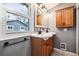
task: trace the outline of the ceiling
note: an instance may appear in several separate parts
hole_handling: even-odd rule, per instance
[[[53,8],[60,3],[44,3],[45,7],[49,10]]]

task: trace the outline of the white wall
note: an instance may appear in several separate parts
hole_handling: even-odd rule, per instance
[[[56,33],[56,21],[55,12],[53,12],[48,16],[50,16],[49,19],[49,25],[50,31],[55,31]]]
[[[1,19],[3,18],[2,13],[3,15],[2,10],[2,4],[0,4],[0,38],[2,38],[2,20]]]
[[[54,16],[55,12],[54,12],[50,14],[43,15],[42,20],[42,25],[46,26],[50,28],[50,31],[55,31],[56,28],[55,27],[56,23],[55,25],[56,22],[54,21],[56,21]]]
[[[1,2],[0,5],[0,40],[10,39],[15,38],[16,38],[29,35],[30,33],[34,31],[34,25],[33,27],[34,23],[34,8],[32,4],[31,7],[32,8],[31,11],[31,16],[29,22],[30,20],[30,31],[27,33],[16,33],[6,34],[5,27],[6,24],[5,19],[6,21],[5,15],[6,17],[5,13],[6,13],[4,8]]]
[[[48,21],[48,16],[46,15],[42,15],[42,25],[47,27],[47,22],[48,24],[47,19]]]

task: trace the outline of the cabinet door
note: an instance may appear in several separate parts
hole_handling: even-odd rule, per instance
[[[74,18],[73,13],[73,7],[68,8],[64,9],[64,13],[65,17],[64,20],[65,18],[65,27],[72,27],[73,25],[73,16]]]
[[[50,39],[50,50],[49,54],[50,52],[50,56],[52,52],[54,47],[53,48],[54,45],[52,44],[54,44],[52,39]]]
[[[42,51],[41,49],[42,56],[46,56],[47,54],[47,49],[45,44],[41,47]]]
[[[62,18],[62,10],[58,10],[57,12],[56,10],[56,27],[62,27],[62,21],[63,23]]]
[[[50,54],[49,55],[50,51],[50,46],[47,44],[46,44],[42,46],[42,51],[41,49],[42,55],[43,56],[49,56]]]
[[[32,37],[31,40],[32,38],[31,42],[32,50],[32,55],[35,56],[41,56],[41,39],[39,38]]]
[[[50,45],[47,44],[46,49],[46,55],[49,56],[50,54]]]
[[[50,56],[53,51],[54,47],[54,38],[52,37],[50,38],[49,39],[49,54]]]

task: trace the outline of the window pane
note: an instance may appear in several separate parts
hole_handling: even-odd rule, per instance
[[[25,15],[26,16],[28,16],[28,7],[19,3],[6,3],[6,8],[9,9],[16,11]]]
[[[28,7],[25,6],[21,4],[17,3],[7,3],[6,6],[9,10],[15,10],[17,12],[12,11],[8,11],[6,12],[7,16],[7,17],[6,21],[7,20],[6,24],[7,22],[6,30],[9,31],[20,32],[24,32],[22,31],[27,32],[29,29],[29,19],[27,18],[28,16]],[[17,13],[18,11],[20,14],[20,15]],[[27,16],[27,17],[26,18],[26,16]]]

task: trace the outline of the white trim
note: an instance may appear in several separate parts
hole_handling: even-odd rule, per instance
[[[21,32],[26,33],[30,31],[31,30],[25,31],[27,30],[23,31],[6,31],[6,27],[7,23],[6,22],[9,21],[11,20],[8,20],[7,13],[8,13],[18,16],[16,17],[21,17],[27,19],[28,17],[28,22],[30,22],[29,18],[30,20],[30,16],[29,15],[27,16],[23,15],[25,14],[20,13],[17,11],[6,8],[4,4],[4,8],[6,13],[6,17],[5,23],[6,23],[5,28],[5,30],[7,34],[12,33],[20,33]],[[31,7],[29,6],[28,4],[29,8]],[[29,9],[28,13],[30,11]],[[30,26],[30,23],[29,24]],[[29,28],[30,28],[30,27],[29,26]]]
[[[55,51],[62,56],[78,56],[78,55],[72,52],[66,51],[61,50],[57,48],[54,48],[54,52]]]
[[[79,15],[77,14],[79,13],[78,8],[78,4],[76,4],[76,54],[79,54],[79,53],[78,49],[79,51],[78,43],[79,38],[78,35],[78,29],[79,31],[78,26],[78,21],[79,23],[78,18]]]

